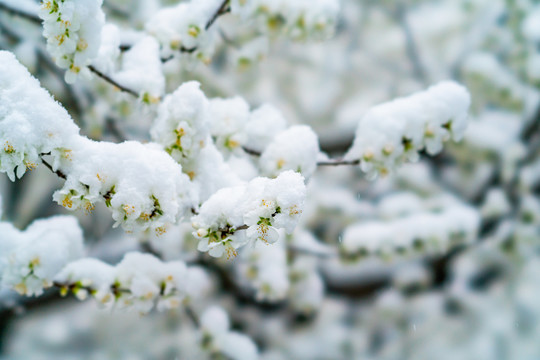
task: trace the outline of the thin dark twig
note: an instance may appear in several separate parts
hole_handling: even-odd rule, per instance
[[[334,159],[329,159],[331,160],[317,162],[317,166],[336,166],[347,165],[352,166],[361,164],[359,159],[352,160]]]
[[[200,327],[200,322],[198,317],[194,311],[190,306],[186,306],[185,309],[185,311],[188,317],[196,327]]]
[[[247,154],[255,156],[261,156],[261,152],[245,147],[242,147],[242,148]]]
[[[20,17],[37,24],[41,25],[42,21],[38,16],[16,8],[14,8],[8,5],[3,2],[0,2],[0,10],[10,14],[14,16]]]
[[[129,94],[137,98],[139,97],[139,94],[135,91],[120,84],[107,75],[103,73],[94,67],[94,66],[90,65],[89,67],[88,65],[89,70],[96,74],[99,77],[108,82],[119,89],[120,90]]]
[[[118,126],[117,121],[116,119],[107,116],[106,121],[106,126],[109,131],[117,141],[122,142],[126,141],[128,139],[126,135],[122,132]]]
[[[360,163],[360,159],[351,160],[337,159],[330,159],[326,160],[322,160],[317,162],[317,166],[336,166],[347,165],[352,166],[361,164]],[[248,148],[244,147],[242,149],[247,153],[253,156],[257,157],[261,156],[261,152]]]
[[[207,23],[205,27],[205,30],[207,30],[212,26],[219,16],[220,16],[230,11],[230,7],[228,6],[229,2],[229,0],[224,0],[222,4],[218,10]]]
[[[42,162],[48,169],[59,177],[65,180],[67,179],[67,177],[64,173],[59,170],[54,170],[52,166],[42,157],[45,155],[50,155],[48,154],[41,154],[41,156],[40,157]]]

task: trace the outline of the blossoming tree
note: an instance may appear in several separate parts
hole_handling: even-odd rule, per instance
[[[0,0],[0,180],[4,202],[0,229],[0,329],[0,350],[18,358],[47,357],[213,359],[496,359],[537,358],[540,332],[539,277],[540,173],[540,5],[536,1],[470,0],[185,0]],[[89,345],[73,348],[83,337]]]

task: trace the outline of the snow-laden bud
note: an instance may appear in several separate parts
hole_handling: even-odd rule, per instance
[[[136,43],[127,51],[122,55],[122,64],[120,70],[112,76],[116,81],[138,93],[144,103],[151,104],[157,103],[164,92],[165,88],[165,80],[162,69],[162,64],[159,52],[159,44],[152,36],[145,36]]]
[[[217,98],[210,100],[211,128],[211,133],[215,140],[216,144],[221,151],[229,152],[240,149],[245,143],[247,139],[244,130],[250,116],[249,106],[243,98],[239,97],[227,99]]]
[[[264,175],[273,177],[284,171],[291,170],[301,173],[307,180],[312,175],[317,166],[317,157],[320,151],[317,136],[309,126],[303,125],[293,126],[277,135],[260,156],[259,165]]]
[[[441,151],[444,142],[451,138],[457,142],[461,139],[467,125],[468,111],[470,103],[470,95],[464,87],[453,82],[442,82],[424,91],[377,106],[371,109],[360,121],[356,131],[354,143],[345,156],[345,160],[360,160],[362,170],[367,173],[369,178],[374,178],[379,174],[386,174],[405,161],[417,161],[419,151],[426,148],[427,152],[432,155]]]
[[[166,96],[158,108],[158,116],[151,130],[153,140],[163,145],[168,153],[176,160],[181,163],[198,155],[201,149],[205,147],[209,134],[210,117],[208,100],[200,89],[200,84],[196,82],[186,82],[179,87],[176,91],[171,94]]]
[[[287,122],[282,113],[275,107],[269,104],[264,104],[251,112],[249,120],[245,128],[247,140],[246,141],[246,147],[253,150],[261,152],[268,146],[275,136],[285,130],[287,125]]]
[[[88,66],[98,53],[101,40],[101,31],[104,24],[104,14],[101,8],[102,0],[43,0],[39,14],[43,21],[43,34],[47,41],[47,49],[59,67],[67,69],[65,78],[68,83],[74,83],[79,73]]]

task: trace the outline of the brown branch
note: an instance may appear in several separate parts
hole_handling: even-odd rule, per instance
[[[334,159],[329,159],[331,160],[317,162],[317,166],[337,166],[346,165],[353,166],[361,164],[359,159],[352,160]]]
[[[326,160],[322,160],[317,162],[317,166],[336,166],[347,165],[352,166],[361,164],[360,163],[360,159],[351,160],[337,159],[330,159]],[[261,152],[246,147],[242,147],[243,150],[250,155],[254,156],[259,157],[261,156]]]
[[[46,153],[48,154],[40,154],[40,158],[42,162],[51,172],[55,174],[59,177],[65,180],[67,179],[67,177],[64,173],[59,170],[54,170],[52,166],[42,157],[45,155],[50,155],[50,153]]]
[[[111,84],[120,90],[129,94],[137,98],[139,97],[139,94],[135,91],[131,89],[120,84],[107,75],[103,73],[94,67],[94,66],[90,65],[89,67],[88,65],[89,70],[94,73],[99,77]]]
[[[205,26],[205,30],[208,30],[215,22],[220,16],[229,12],[230,12],[229,0],[224,0],[221,5],[213,15],[208,21]],[[180,52],[187,53],[193,53],[199,48],[196,46],[191,48],[187,48],[181,45]],[[166,62],[172,59],[173,57],[174,56],[170,56],[167,58],[163,58],[161,61]]]
[[[222,4],[218,10],[207,23],[205,27],[205,30],[207,30],[212,26],[219,16],[225,14],[230,11],[229,2],[229,0],[223,0]]]
[[[29,13],[20,9],[14,8],[10,6],[3,2],[0,2],[0,11],[3,11],[11,15],[22,18],[37,24],[41,25],[42,21],[37,15]]]

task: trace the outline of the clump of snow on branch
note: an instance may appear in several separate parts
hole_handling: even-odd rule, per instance
[[[26,171],[36,168],[40,161],[39,156],[64,147],[64,140],[77,136],[79,131],[64,108],[51,97],[45,90],[41,88],[38,81],[32,77],[26,68],[19,63],[11,53],[4,51],[0,51],[0,61],[3,69],[0,74],[0,172],[6,173],[13,182],[16,176],[20,178]]]
[[[317,157],[320,151],[317,136],[309,126],[301,125],[293,126],[277,135],[269,145],[265,149],[260,158],[259,164],[264,175],[273,177],[286,170],[292,170],[301,173],[304,177],[308,178],[315,172],[317,165]]]
[[[67,179],[62,189],[55,192],[53,197],[56,202],[71,210],[80,209],[91,211],[97,203],[103,202],[111,209],[113,218],[117,225],[121,224],[123,228],[129,231],[143,231],[150,228],[159,233],[166,231],[166,224],[175,223],[188,213],[196,202],[188,176],[182,173],[182,168],[156,144],[143,144],[131,141],[118,144],[92,141],[85,138],[78,138],[67,151],[61,151],[54,153],[56,161],[53,166],[67,174]]]
[[[104,24],[105,18],[103,11],[101,10],[102,0],[43,0],[39,14],[43,22],[43,34],[47,40],[47,50],[55,60],[58,66],[67,70],[65,80],[69,83],[73,83],[81,71],[86,68],[97,55],[99,50],[101,38],[101,30]]]
[[[209,62],[209,57],[212,55],[214,47],[214,30],[211,28],[207,29],[206,26],[212,17],[216,14],[223,4],[222,0],[192,0],[188,2],[183,2],[171,7],[164,8],[160,10],[153,16],[148,21],[145,25],[146,31],[157,39],[162,46],[162,56],[167,57],[179,52],[182,50],[187,53],[192,53],[204,62]]]
[[[287,121],[279,110],[275,107],[269,104],[263,104],[251,112],[249,121],[247,123],[245,129],[247,139],[245,145],[246,147],[255,151],[261,152],[268,146],[275,136],[286,129],[287,125]]]
[[[126,254],[121,262],[114,267],[96,259],[86,258],[72,262],[55,276],[54,280],[61,288],[62,293],[73,292],[81,301],[91,294],[101,305],[109,307],[113,305],[117,308],[147,313],[154,307],[161,311],[175,308],[195,300],[206,294],[209,289],[209,284],[206,274],[198,267],[187,267],[185,263],[180,261],[163,262],[152,255],[133,252]]]
[[[237,14],[244,20],[254,22],[258,28],[263,32],[272,34],[283,33],[294,39],[308,39],[310,38],[321,39],[327,38],[333,34],[340,8],[339,1],[335,0],[298,0],[294,1],[280,0],[256,0],[252,1],[236,0],[231,0],[231,10],[233,14]]]
[[[477,236],[480,225],[480,214],[478,210],[449,196],[442,196],[432,199],[421,200],[412,196],[405,196],[401,195],[380,203],[381,215],[385,213],[384,207],[389,207],[393,209],[408,209],[405,213],[396,212],[393,216],[375,220],[369,220],[350,225],[344,230],[341,251],[344,259],[355,261],[368,256],[379,256],[385,258],[390,258],[398,256],[412,256],[416,253],[425,254],[437,254],[444,253],[453,247],[472,242]]]
[[[143,144],[136,142],[126,142],[119,144],[92,141],[78,134],[78,130],[65,110],[53,99],[12,55],[6,52],[0,52],[0,59],[9,71],[0,73],[0,113],[2,117],[0,124],[0,138],[4,148],[0,155],[0,171],[5,172],[14,180],[14,175],[22,176],[27,168],[35,168],[42,155],[48,154],[52,155],[52,169],[66,178],[65,186],[54,194],[54,200],[70,210],[81,209],[92,211],[98,202],[104,202],[113,211],[113,218],[128,231],[141,231],[150,228],[162,233],[168,223],[175,223],[198,202],[187,175],[182,173],[182,168],[156,144]]]
[[[127,51],[122,55],[122,64],[120,70],[114,74],[114,79],[126,87],[140,94],[144,103],[157,103],[164,92],[165,88],[165,80],[162,69],[162,65],[159,53],[159,45],[155,38],[149,36],[145,36],[136,43]]]
[[[158,111],[158,115],[151,130],[153,140],[163,145],[168,153],[178,162],[183,163],[187,160],[195,157],[205,145],[208,140],[210,123],[210,117],[208,101],[204,94],[200,89],[200,84],[196,82],[186,82],[180,86],[177,90],[165,97],[159,106]]]
[[[0,276],[2,286],[11,288],[22,294],[30,296],[34,295],[38,296],[43,293],[43,289],[52,286],[54,277],[66,264],[83,256],[83,238],[82,231],[75,218],[67,216],[58,216],[48,219],[35,221],[24,231],[20,231],[7,222],[0,222]]]
[[[419,156],[418,152],[425,148],[429,154],[433,155],[441,151],[444,142],[451,138],[456,141],[460,140],[466,128],[470,103],[470,96],[467,90],[459,84],[450,81],[437,84],[424,91],[377,106],[368,111],[361,119],[357,128],[354,143],[345,156],[346,160],[360,160],[360,165],[363,171],[367,173],[369,178],[374,178],[379,174],[387,174],[405,161],[416,161]]]
[[[225,253],[229,256],[235,256],[238,248],[251,241],[260,240],[265,243],[273,243],[278,240],[279,235],[276,228],[283,228],[287,233],[291,233],[296,225],[302,212],[306,191],[303,176],[290,170],[279,175],[276,179],[256,178],[244,185],[221,189],[214,194],[201,206],[199,214],[191,219],[196,230],[194,234],[200,239],[199,246],[199,251],[208,251],[211,256],[220,257]]]
[[[249,119],[250,114],[249,105],[242,97],[234,97],[234,98],[226,99],[217,98],[210,100],[210,110],[212,122],[211,125],[211,133],[214,138],[218,148],[228,151],[233,151],[238,148],[247,141],[244,129]]]
[[[258,358],[258,351],[254,342],[247,336],[238,332],[230,330],[231,325],[227,314],[221,307],[211,307],[204,312],[201,317],[201,345],[203,349],[214,357],[224,356],[234,360],[254,360]]]

